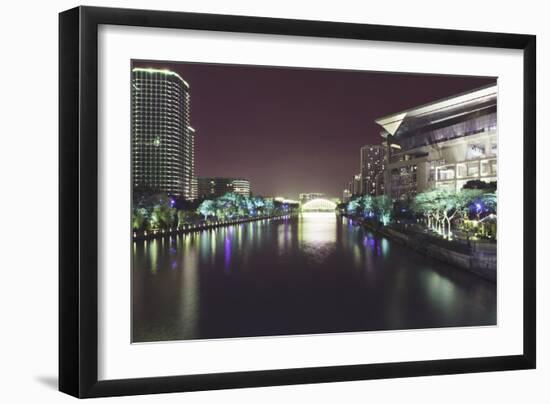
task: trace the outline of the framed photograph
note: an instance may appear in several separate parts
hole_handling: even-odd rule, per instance
[[[535,119],[535,36],[314,21],[156,11],[80,7],[60,13],[60,84],[60,256],[59,390],[79,398],[478,372],[535,368]]]

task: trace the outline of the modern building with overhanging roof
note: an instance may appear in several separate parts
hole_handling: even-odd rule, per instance
[[[195,174],[195,131],[190,125],[190,93],[189,84],[178,74],[169,70],[146,68],[132,68],[132,178],[134,190],[143,192],[164,193],[187,200],[197,199],[197,184]]]
[[[437,188],[458,191],[469,181],[474,180],[489,182],[497,182],[497,88],[495,84],[379,118],[375,122],[381,126],[381,137],[388,151],[384,174],[385,192],[395,200],[410,198],[422,191]]]

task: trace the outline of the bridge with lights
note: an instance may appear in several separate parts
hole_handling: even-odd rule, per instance
[[[322,198],[319,198],[308,201],[301,206],[301,212],[334,212],[337,206],[333,201],[326,199]]]

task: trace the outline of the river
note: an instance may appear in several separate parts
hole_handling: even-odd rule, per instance
[[[154,240],[133,242],[132,293],[132,340],[136,342],[323,333],[488,325],[496,325],[496,285],[465,271],[428,258],[390,240],[376,235],[333,213],[303,213],[299,216],[286,219],[257,221]]]

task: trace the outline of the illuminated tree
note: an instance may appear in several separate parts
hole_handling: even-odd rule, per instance
[[[274,212],[275,207],[274,202],[272,199],[269,199],[265,201],[265,205],[266,213],[270,215],[272,215]]]
[[[371,217],[374,213],[374,203],[373,198],[369,195],[365,195],[358,198],[358,202],[360,211],[362,216],[367,217]]]
[[[205,200],[199,205],[198,209],[198,213],[205,217],[203,218],[206,220],[211,216],[215,216],[216,212],[216,205],[214,201],[212,200]]]
[[[458,192],[453,192],[445,190],[437,190],[422,192],[415,197],[411,207],[415,213],[425,218],[427,226],[447,238],[452,238],[452,231],[451,226],[454,219],[461,216],[465,217],[473,202],[479,199],[483,191],[476,189],[464,189]]]
[[[177,225],[180,226],[180,227],[184,225],[192,222],[194,218],[194,213],[191,211],[182,210],[178,210],[177,213]]]
[[[472,202],[481,195],[482,191],[474,189],[464,189],[458,192],[448,192],[442,193],[439,200],[442,210],[444,220],[447,227],[443,232],[446,237],[452,239],[451,222],[455,217],[462,215],[465,216]]]
[[[140,230],[146,227],[147,221],[147,210],[144,208],[134,208],[132,212],[132,226],[133,230]]]
[[[383,195],[372,198],[372,208],[379,221],[385,226],[390,223],[391,219],[391,214],[393,206],[391,199],[387,195]]]
[[[237,200],[235,194],[230,193],[226,193],[226,194],[214,200],[215,206],[215,216],[220,219],[223,219],[229,217],[236,216],[238,212]]]
[[[263,210],[263,208],[265,205],[264,199],[261,197],[260,197],[257,196],[252,198],[255,206],[257,210]]]
[[[356,197],[348,202],[346,210],[348,214],[355,215],[359,214],[360,210],[361,210],[361,206],[358,199]]]
[[[285,211],[285,206],[279,202],[271,199],[265,199],[261,197],[248,197],[238,194],[232,193],[228,193],[212,200],[204,200],[200,205],[197,211],[206,218],[214,216],[220,219],[242,217],[247,217],[268,214],[270,215],[279,214]],[[291,206],[291,210],[298,206]],[[289,209],[288,205],[286,209]]]
[[[152,228],[157,229],[165,228],[169,228],[175,225],[176,213],[176,209],[170,207],[164,204],[154,205],[151,215],[150,223]]]
[[[480,198],[485,207],[486,213],[492,214],[496,214],[497,212],[497,194],[495,193],[483,193]]]
[[[411,207],[413,211],[426,219],[427,226],[442,235],[443,229],[443,215],[444,203],[441,202],[447,196],[447,191],[441,190],[432,190],[420,193],[415,196]]]

